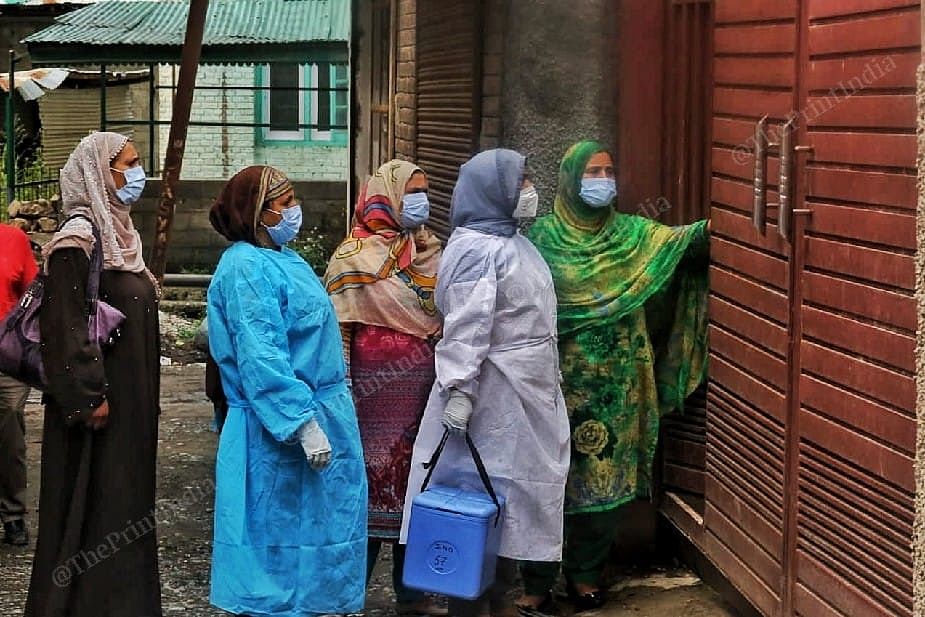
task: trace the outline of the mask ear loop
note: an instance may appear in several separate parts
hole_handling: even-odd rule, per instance
[[[283,219],[283,215],[279,212],[276,211],[269,207],[265,206],[261,208],[261,212],[265,211],[270,212],[277,215],[280,220],[274,225],[268,225],[258,218],[258,223],[265,228],[269,228],[279,224]]]
[[[524,189],[523,185],[525,181],[530,181],[532,186],[536,187],[533,183],[534,173],[526,158],[524,164],[522,171],[522,176],[519,184],[517,190],[517,200],[519,204],[520,197]]]

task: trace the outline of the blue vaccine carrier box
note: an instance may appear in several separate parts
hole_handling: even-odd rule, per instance
[[[411,509],[403,578],[404,585],[414,589],[464,599],[473,600],[481,596],[494,582],[504,506],[504,499],[499,495],[500,511],[487,493],[444,486],[434,484],[414,498]]]

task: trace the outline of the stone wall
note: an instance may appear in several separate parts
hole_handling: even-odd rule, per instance
[[[177,190],[177,205],[168,253],[168,272],[177,273],[186,271],[211,272],[228,242],[213,230],[208,218],[208,212],[225,181],[212,181],[184,180],[179,183]],[[322,245],[325,255],[330,255],[346,234],[346,218],[347,187],[345,182],[305,182],[295,181],[296,198],[303,204],[303,225],[301,237],[311,236]],[[56,195],[50,200],[42,199],[30,202],[13,201],[8,208],[8,223],[26,231],[34,242],[41,245],[48,241],[59,224],[60,198]],[[151,259],[155,234],[156,214],[161,188],[161,180],[149,180],[143,198],[132,209],[133,222],[141,235],[145,258]]]
[[[50,199],[40,199],[32,201],[23,201],[15,200],[9,204],[7,211],[9,224],[28,233],[53,233],[57,228],[59,218],[58,213],[61,198],[56,194]]]
[[[212,229],[208,219],[208,211],[223,185],[224,181],[180,181],[177,190],[177,205],[168,253],[168,272],[197,271],[211,271],[228,243]],[[321,182],[309,183],[296,181],[295,185],[296,195],[303,205],[304,222],[303,229],[306,233],[311,233],[312,228],[317,228],[316,234],[321,236],[329,254],[343,238],[345,233],[347,193],[346,182]],[[150,259],[155,234],[156,212],[162,182],[155,180],[148,183],[144,196],[133,209],[133,220],[141,235],[146,259]]]

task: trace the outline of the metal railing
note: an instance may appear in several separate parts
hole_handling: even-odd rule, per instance
[[[49,199],[59,192],[59,180],[58,173],[43,168],[31,169],[17,170],[12,186],[6,186],[0,187],[1,194],[12,196],[13,199],[21,201],[34,201],[40,199]]]

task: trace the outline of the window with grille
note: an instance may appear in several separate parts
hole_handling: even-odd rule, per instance
[[[301,65],[295,64],[275,64],[258,67],[257,85],[265,89],[258,90],[258,115],[265,125],[259,133],[260,139],[263,143],[282,142],[319,142],[343,145],[347,143],[347,128],[349,109],[349,72],[347,64],[322,62]]]
[[[269,127],[266,132],[266,138],[271,139],[302,139],[302,131],[300,126],[304,111],[302,92],[298,89],[302,88],[302,68],[296,64],[276,64],[266,67],[267,81],[271,89],[265,96]]]

